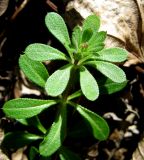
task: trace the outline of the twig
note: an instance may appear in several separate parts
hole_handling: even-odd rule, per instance
[[[12,22],[15,18],[16,20],[16,18],[21,11],[23,10],[30,0],[24,0],[21,4],[16,10],[13,14],[11,18],[10,19]]]
[[[8,29],[11,23],[15,20],[19,13],[23,10],[30,0],[23,0],[23,1],[20,5],[15,11],[12,16],[11,15],[9,22],[8,20],[7,25],[0,34],[0,43],[1,43],[6,35]]]
[[[57,7],[54,3],[49,0],[46,1],[46,2],[54,11],[58,12],[58,8]]]

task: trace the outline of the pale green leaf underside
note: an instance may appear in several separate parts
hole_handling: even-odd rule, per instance
[[[126,76],[123,70],[117,66],[111,63],[100,61],[89,61],[91,62],[87,62],[87,64],[97,69],[98,70],[104,75],[109,78],[113,81],[118,83],[122,83],[122,82],[126,81]]]
[[[91,74],[85,67],[81,67],[80,72],[80,83],[81,89],[86,98],[92,101],[96,100],[98,98],[99,94],[99,89],[97,83],[95,79]]]
[[[37,61],[41,61],[56,60],[67,60],[67,58],[65,54],[64,54],[58,50],[48,45],[39,43],[33,43],[35,44],[31,44],[27,47],[26,48],[24,52],[30,59]]]
[[[93,32],[97,32],[99,30],[100,26],[100,18],[98,16],[94,15],[89,15],[91,16],[88,16],[84,21],[82,29],[83,27],[83,31],[90,28],[90,30],[91,28]]]
[[[49,75],[48,74],[47,70],[43,64],[41,62],[35,61],[32,60],[25,55],[21,55],[19,59],[19,65],[22,70],[27,77],[33,82],[38,85],[42,87],[44,87],[47,79]]]
[[[83,117],[88,123],[90,126],[92,130],[92,133],[95,138],[100,140],[104,140],[107,139],[107,138],[109,134],[109,128],[107,122],[101,117],[95,113],[81,106],[82,105],[75,104],[71,102],[70,103],[71,105],[75,107],[76,107],[76,109]]]
[[[39,114],[40,113],[44,110],[53,105],[57,103],[53,100],[39,100],[35,99],[21,98],[17,98],[19,99],[14,99],[9,101],[4,104],[3,109],[4,113],[8,116],[12,118],[19,119],[23,119],[32,117]]]
[[[121,62],[126,60],[128,55],[127,51],[121,48],[107,48],[109,49],[104,49],[97,53],[96,58],[96,59],[108,61],[113,62]]]
[[[66,113],[66,108],[64,108],[66,107],[62,108],[60,113],[57,116],[55,120],[49,130],[46,136],[42,142],[39,147],[40,154],[46,157],[47,157],[51,155],[55,152],[60,148],[65,137],[66,123],[65,115]]]
[[[48,79],[45,86],[45,89],[48,94],[48,95],[53,96],[57,96],[61,94],[65,89],[66,88],[69,81],[71,69],[73,67],[70,65],[66,65],[61,68],[55,71]]]
[[[67,45],[67,46],[71,44],[68,32],[67,27],[62,17],[58,14],[54,12],[50,12],[52,13],[48,13],[45,18],[45,22],[48,29],[63,45]]]

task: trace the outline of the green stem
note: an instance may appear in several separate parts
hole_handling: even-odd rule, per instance
[[[82,91],[80,90],[77,91],[72,94],[68,96],[67,100],[69,101],[76,98],[81,96],[82,95]]]

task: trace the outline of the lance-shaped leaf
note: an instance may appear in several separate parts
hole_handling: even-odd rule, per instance
[[[3,109],[4,113],[8,116],[12,118],[19,119],[23,119],[32,117],[39,114],[40,113],[44,110],[53,105],[56,104],[56,101],[52,100],[39,100],[35,99],[21,98],[17,98],[19,99],[14,99],[9,101],[4,104]]]
[[[6,11],[9,5],[9,0],[1,0],[0,3],[0,16],[2,16]]]
[[[25,146],[28,145],[33,142],[37,140],[39,140],[43,138],[44,137],[42,137],[38,135],[26,132],[23,132],[19,131],[17,132],[10,132],[6,134],[2,143],[2,147],[4,147],[10,149],[17,149]]]
[[[32,126],[38,129],[43,133],[45,134],[46,132],[46,130],[40,121],[38,117],[39,116],[35,116],[30,118],[24,119],[17,119],[17,121],[18,121],[24,125],[28,126]]]
[[[89,29],[84,30],[82,36],[82,43],[88,42],[92,36],[93,35],[93,31],[89,28]]]
[[[98,70],[104,75],[109,78],[113,81],[118,83],[122,83],[122,82],[126,81],[126,76],[123,70],[117,66],[111,63],[106,62],[102,61],[90,61],[85,64],[87,64],[97,69]]]
[[[47,79],[49,75],[48,74],[47,70],[44,65],[40,62],[39,62],[32,60],[25,55],[21,55],[19,59],[19,65],[22,70],[24,73],[28,78],[29,79],[33,82],[41,87],[44,87]]]
[[[73,31],[72,36],[72,44],[75,48],[77,51],[81,42],[82,36],[81,30],[79,26],[76,26]]]
[[[91,15],[89,16],[84,20],[83,27],[82,26],[83,31],[90,28],[90,30],[91,28],[93,32],[97,32],[99,30],[100,26],[100,18],[98,16],[94,15]]]
[[[78,155],[67,148],[62,146],[61,148],[60,146],[59,153],[60,160],[81,160],[81,159]]]
[[[94,33],[90,39],[87,43],[87,50],[82,53],[85,55],[97,54],[97,52],[102,50],[104,48],[105,44],[102,42],[105,40],[106,36],[106,32],[94,32]],[[95,55],[92,57],[90,57],[94,59],[97,57]]]
[[[41,61],[56,60],[67,60],[68,58],[67,56],[60,51],[48,45],[39,43],[33,43],[35,44],[31,44],[27,47],[26,48],[24,52],[30,59],[37,61]]]
[[[94,59],[98,58],[94,55],[97,55],[97,52],[102,50],[104,47],[105,46],[104,43],[97,43],[94,45],[88,46],[86,53],[87,51],[87,55],[93,54],[91,58]]]
[[[47,157],[51,155],[55,152],[61,147],[62,143],[63,142],[66,135],[66,106],[61,106],[60,110],[58,111],[60,111],[52,125],[43,141],[42,142],[39,147],[40,154],[43,156]]]
[[[29,154],[28,158],[29,156],[29,160],[35,160],[38,155],[39,155],[39,151],[36,147],[32,146],[30,149]]]
[[[50,12],[52,13],[48,13],[45,18],[45,22],[48,29],[62,44],[67,46],[71,44],[68,31],[67,28],[67,27],[62,17],[58,14],[54,12]]]
[[[52,160],[52,157],[40,157],[39,151],[36,147],[32,146],[30,149],[28,158],[30,159],[28,160],[37,160],[35,159],[39,158],[39,160]]]
[[[61,68],[55,71],[48,79],[46,83],[45,89],[48,94],[48,95],[53,96],[57,96],[61,94],[65,89],[66,88],[69,81],[71,70],[72,66],[70,65],[66,65]]]
[[[98,98],[99,94],[99,89],[97,83],[95,79],[91,74],[85,67],[81,67],[80,70],[80,83],[81,89],[86,98],[92,101],[96,100]]]
[[[91,46],[95,46],[98,42],[99,43],[105,42],[104,41],[106,38],[106,32],[105,31],[101,31],[99,32],[94,32],[93,36],[91,38],[88,43],[90,47]]]
[[[102,50],[97,53],[95,58],[101,60],[103,60],[113,62],[121,62],[126,60],[128,56],[128,52],[125,50],[121,48],[107,48],[109,49],[104,49]]]
[[[72,102],[69,102],[69,104],[76,108],[76,109],[83,117],[89,125],[92,133],[95,138],[100,140],[104,140],[108,138],[109,132],[109,128],[107,123],[102,117],[91,111],[85,108],[80,105],[76,104]]]
[[[91,38],[88,42],[88,47],[87,51],[89,54],[93,54],[97,53],[97,52],[102,50],[104,47],[105,46],[104,41],[106,37],[106,32],[102,31],[100,32],[95,32]]]
[[[104,77],[105,78],[100,78],[99,80],[97,79],[98,84],[100,92],[100,94],[112,94],[121,90],[125,87],[126,87],[128,81],[125,81],[121,83],[118,83],[114,82],[108,78]]]

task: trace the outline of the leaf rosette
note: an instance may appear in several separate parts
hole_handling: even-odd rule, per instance
[[[56,71],[45,80],[46,85],[44,86],[43,82],[39,82],[39,85],[44,87],[48,95],[56,97],[64,92],[68,84],[70,79],[71,71],[73,68],[77,68],[75,72],[79,72],[80,78],[80,85],[83,95],[89,100],[93,101],[97,99],[99,95],[99,88],[97,80],[89,70],[89,67],[96,69],[109,79],[116,83],[122,84],[123,89],[123,84],[126,80],[126,76],[122,69],[113,63],[120,62],[124,62],[127,58],[127,51],[121,48],[116,47],[114,48],[107,48],[109,49],[104,48],[104,42],[106,38],[106,31],[99,31],[100,25],[100,21],[99,17],[95,15],[91,15],[86,18],[83,23],[82,27],[77,26],[73,29],[72,38],[70,38],[67,27],[62,17],[58,13],[51,12],[46,15],[45,22],[48,29],[64,46],[69,54],[64,54],[64,53],[50,46],[38,43],[32,44],[29,45],[24,52],[29,59],[40,62],[47,61],[60,60],[67,61],[68,65],[64,66]],[[20,58],[20,65],[23,70],[26,74],[24,62],[24,58]],[[27,74],[30,80],[37,83],[34,79],[32,74]],[[44,79],[39,73],[39,77],[41,77]],[[41,69],[42,72],[45,69]]]
[[[100,140],[105,140],[109,134],[109,128],[107,122],[100,116],[79,104],[73,102],[73,99],[77,98],[83,95],[90,101],[95,101],[99,96],[99,94],[110,94],[118,91],[124,88],[127,82],[125,72],[114,63],[124,62],[127,58],[127,51],[118,47],[106,49],[104,43],[106,36],[106,31],[99,31],[100,27],[100,20],[98,16],[94,15],[88,16],[84,21],[82,26],[76,26],[73,30],[71,39],[68,30],[63,18],[58,14],[50,11],[45,18],[45,24],[52,35],[64,46],[67,53],[66,54],[51,46],[45,44],[37,43],[31,44],[25,48],[24,54],[19,57],[19,66],[28,78],[31,81],[46,91],[47,95],[52,98],[49,100],[41,100],[24,98],[20,98],[8,101],[4,104],[3,109],[7,116],[17,119],[21,123],[27,125],[29,121],[35,120],[34,126],[38,128],[44,134],[43,139],[39,146],[39,150],[35,148],[30,149],[33,158],[38,152],[45,157],[49,157],[57,151],[61,160],[70,159],[79,159],[77,155],[62,146],[67,132],[67,106],[71,106],[84,118],[94,137]],[[57,115],[49,129],[45,129],[38,119],[38,115],[52,106],[57,107]],[[47,70],[47,66],[43,63],[46,61],[57,61],[57,60],[66,62],[64,66],[62,66],[56,70],[50,75]],[[71,93],[71,86],[75,86],[76,81],[73,79],[78,79],[79,83],[79,89]],[[23,137],[27,136],[31,137],[32,136],[36,139],[42,139],[34,135],[23,134]],[[101,77],[97,77],[92,73],[93,69]]]

